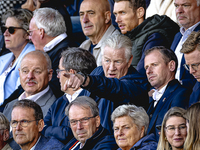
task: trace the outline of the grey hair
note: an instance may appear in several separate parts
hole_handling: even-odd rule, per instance
[[[15,18],[21,28],[22,27],[26,32],[29,28],[29,24],[31,19],[33,15],[32,12],[26,9],[10,9],[6,11],[7,12],[3,14],[2,19],[2,23],[3,21],[4,25],[7,19],[8,18],[13,17],[11,18]]]
[[[23,60],[26,56],[31,55],[35,55],[39,57],[37,58],[41,58],[41,54],[42,55],[46,58],[47,65],[47,69],[49,70],[52,69],[52,63],[50,58],[48,54],[45,52],[38,50],[34,50],[36,51],[32,51],[28,53],[22,58],[21,62],[21,64]]]
[[[57,10],[50,8],[41,8],[34,10],[33,15],[33,17],[35,21],[36,25],[40,30],[40,28],[44,29],[45,32],[48,36],[55,37],[61,34],[66,32],[67,29],[66,28],[65,22],[63,17]]]
[[[8,120],[4,115],[4,114],[0,112],[0,129],[4,129],[2,130],[8,129],[9,132],[10,129],[10,125]]]
[[[147,132],[147,131],[149,123],[149,117],[146,112],[144,108],[142,107],[138,107],[134,105],[130,104],[124,104],[119,106],[113,111],[113,112],[111,116],[111,119],[113,123],[115,123],[115,119],[120,117],[127,116],[131,117],[134,123],[139,128],[137,129],[142,129],[140,128],[144,127],[144,133],[146,136]]]
[[[197,2],[197,6],[200,6],[200,0],[196,0]]]
[[[87,96],[82,96],[78,97],[67,106],[65,110],[65,114],[69,117],[69,111],[72,105],[73,107],[73,105],[87,109],[90,109],[92,113],[93,116],[99,116],[99,110],[96,102],[91,98]]]
[[[77,72],[81,72],[87,74],[89,74],[97,67],[95,58],[94,57],[90,52],[84,49],[77,47],[72,47],[65,50],[61,53],[62,61],[62,65],[65,69],[65,70],[69,71],[71,69],[75,70]]]
[[[102,56],[104,55],[105,47],[109,47],[113,49],[123,49],[121,48],[125,49],[125,55],[127,62],[128,62],[132,55],[132,41],[127,36],[120,34],[115,34],[109,37],[104,41],[102,46],[101,49]]]

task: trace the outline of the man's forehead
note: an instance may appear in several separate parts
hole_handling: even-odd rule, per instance
[[[35,118],[34,115],[34,109],[33,108],[25,107],[17,106],[15,107],[14,107],[11,114],[11,118],[12,120],[18,118],[19,116],[22,121],[22,119]]]

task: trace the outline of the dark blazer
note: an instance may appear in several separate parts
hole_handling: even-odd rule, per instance
[[[48,138],[41,135],[41,137],[35,148],[35,150],[61,150],[64,146],[65,145],[61,143],[61,142],[54,138]]]
[[[182,81],[182,85],[187,88],[190,89],[193,87],[196,81],[197,80],[193,77],[194,76],[190,74],[189,71],[186,70],[183,65],[185,64],[185,59],[183,56],[181,61],[180,76],[180,80]],[[175,36],[171,46],[171,48],[174,52],[175,51],[177,46],[179,43],[182,37],[182,35],[179,31]],[[200,30],[200,24],[193,30],[196,31]]]
[[[195,103],[199,101],[200,101],[200,82],[196,81],[196,83],[193,88],[192,94],[190,95],[189,106],[190,106]]]
[[[156,136],[157,141],[159,140],[159,136],[158,132],[160,132],[156,129],[156,125],[161,125],[165,114],[170,108],[177,106],[177,107],[181,107],[186,109],[188,107],[190,92],[180,84],[178,80],[175,79],[169,82],[163,95],[162,96],[154,109],[151,109],[151,105],[149,108],[147,112],[150,117],[150,121],[149,126],[147,132],[147,134],[154,133]],[[151,96],[149,100],[150,102],[152,101],[152,97]]]
[[[44,119],[45,125],[45,126],[42,132],[46,137],[54,137],[65,144],[69,142],[73,136],[71,129],[69,126],[69,120],[67,116],[65,114],[65,109],[69,103],[68,98],[67,100],[66,95],[63,95],[63,96],[56,100],[52,106],[50,108],[47,113],[47,114]],[[88,91],[84,90],[78,95],[81,96],[90,96],[90,94]]]
[[[52,104],[53,104],[56,99],[56,98],[53,93],[51,89],[49,87],[49,90],[43,95],[35,101],[38,105],[39,104],[43,112],[43,116],[46,116],[48,110]],[[12,108],[16,101],[17,103],[18,99],[16,99],[7,104],[3,112],[3,113],[7,118],[10,122],[11,120],[11,116]]]

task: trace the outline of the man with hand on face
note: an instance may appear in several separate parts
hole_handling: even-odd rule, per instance
[[[102,58],[101,52],[102,48],[101,47],[103,43],[106,38],[113,35],[114,34],[119,34],[119,31],[112,25],[110,7],[108,0],[84,0],[81,4],[79,14],[80,16],[80,20],[82,28],[84,35],[88,37],[89,39],[83,42],[80,46],[80,47],[90,51],[94,56],[96,60],[97,66],[101,66],[102,64]]]

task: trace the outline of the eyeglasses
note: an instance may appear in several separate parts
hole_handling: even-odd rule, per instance
[[[174,134],[176,129],[178,129],[178,131],[182,132],[182,133],[187,131],[187,127],[186,124],[181,124],[183,125],[180,125],[177,127],[169,125],[170,126],[165,127],[166,130],[168,134],[173,135]]]
[[[27,120],[23,120],[17,121],[13,120],[10,122],[10,126],[14,128],[16,128],[18,124],[18,123],[23,127],[27,127],[28,126],[30,122],[36,121],[38,120],[29,120],[31,121]]]
[[[71,127],[72,126],[76,126],[79,121],[82,125],[87,125],[87,124],[91,118],[95,118],[97,116],[93,116],[91,117],[86,117],[79,120],[70,120]]]
[[[8,28],[8,32],[11,34],[14,34],[16,29],[23,29],[24,31],[24,28],[20,27],[16,27],[10,26],[12,27],[1,26],[1,29],[2,33],[6,33],[5,32]]]
[[[182,66],[184,66],[186,70],[190,71],[190,66],[191,66],[193,70],[197,71],[198,69],[198,65],[199,67],[200,63],[196,63],[194,64],[189,65],[185,64]]]
[[[60,74],[60,72],[65,71],[67,70],[63,70],[57,69],[56,72],[57,72],[57,76],[61,75]]]
[[[27,33],[30,35],[28,36],[32,36],[33,31],[39,30],[40,29],[35,29],[33,30],[27,30]]]

